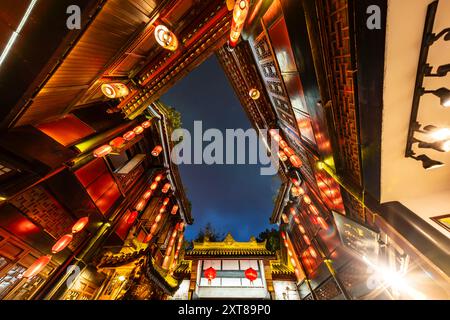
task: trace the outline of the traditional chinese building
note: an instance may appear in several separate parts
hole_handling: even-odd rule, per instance
[[[222,242],[211,242],[207,238],[202,242],[194,242],[192,249],[186,251],[183,260],[174,272],[174,276],[178,277],[183,282],[173,298],[180,299],[273,299],[295,300],[299,298],[296,286],[294,270],[287,260],[282,257],[281,251],[270,252],[266,247],[266,241],[258,243],[253,236],[248,242],[238,242],[234,240],[231,234],[228,234]]]
[[[0,299],[166,299],[172,297],[195,299],[224,297],[270,299],[289,298],[312,299],[449,299],[450,288],[449,146],[448,29],[450,1],[414,0],[407,5],[398,0],[160,0],[80,0],[80,28],[65,28],[70,0],[21,1],[1,1],[0,61]],[[228,236],[224,242],[195,243],[192,250],[182,253],[184,227],[194,222],[177,166],[169,159],[173,146],[169,136],[179,125],[178,113],[157,100],[179,80],[213,54],[217,56],[248,117],[257,131],[269,130],[271,138],[266,139],[269,154],[280,163],[278,173],[282,183],[270,219],[279,229],[283,247],[280,252],[270,252],[253,240],[241,244]],[[369,24],[368,7],[379,17]],[[251,282],[244,274],[249,269],[256,278]],[[366,285],[375,278],[377,286]]]

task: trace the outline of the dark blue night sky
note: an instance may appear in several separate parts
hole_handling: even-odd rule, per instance
[[[189,199],[192,203],[192,214],[195,221],[193,225],[186,228],[186,238],[190,240],[195,237],[200,229],[210,222],[216,230],[224,233],[231,232],[234,238],[239,241],[248,241],[251,235],[257,236],[263,230],[270,227],[269,219],[274,206],[273,199],[280,184],[278,176],[260,176],[260,165],[191,165],[181,164],[180,169],[181,177]],[[216,128],[225,133],[225,129],[234,129],[241,128],[246,130],[252,126],[227,79],[216,57],[214,55],[171,88],[160,100],[182,113],[182,127],[188,130],[193,136],[193,129],[194,121],[203,120],[203,131],[209,128]]]

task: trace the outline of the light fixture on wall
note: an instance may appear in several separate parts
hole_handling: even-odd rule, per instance
[[[418,147],[422,149],[432,149],[441,152],[450,152],[450,129],[444,128],[438,128],[432,125],[427,125],[422,128],[417,119],[419,111],[421,97],[426,94],[432,94],[440,99],[440,105],[445,108],[450,108],[450,90],[445,87],[434,89],[424,88],[424,77],[445,77],[450,71],[450,64],[441,65],[437,68],[435,73],[433,73],[433,67],[427,62],[428,58],[429,48],[441,38],[445,41],[450,41],[450,28],[446,28],[437,33],[433,33],[433,28],[439,2],[439,0],[436,0],[428,6],[420,53],[411,113],[407,141],[405,156],[422,162],[423,169],[430,169],[444,166],[442,162],[434,160],[424,154],[417,156],[412,149],[414,143],[418,143]],[[424,141],[420,140],[415,137],[416,132],[425,133],[429,141]]]
[[[443,87],[436,90],[422,90],[422,95],[425,94],[432,94],[440,98],[440,102],[441,106],[445,108],[449,108],[450,106],[450,90],[446,88]]]
[[[155,27],[154,34],[156,40],[160,46],[170,51],[175,51],[178,47],[178,40],[175,34],[171,31],[165,26],[161,24]]]

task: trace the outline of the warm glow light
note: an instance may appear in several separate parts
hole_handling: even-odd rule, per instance
[[[141,211],[144,209],[146,202],[143,198],[142,200],[140,200],[137,204],[135,208],[136,210]]]
[[[170,183],[166,183],[163,187],[161,191],[163,192],[161,193],[167,193],[171,186]]]
[[[72,233],[77,233],[83,230],[89,222],[89,217],[86,216],[79,219],[72,227]]]
[[[300,231],[302,234],[306,233],[305,229],[304,228],[300,223],[298,226],[298,227]]]
[[[294,155],[295,155],[295,154],[292,148],[288,147],[287,147],[283,149],[284,153],[289,157],[290,157]]]
[[[93,155],[98,158],[103,157],[107,155],[112,152],[112,147],[109,145],[104,145],[94,150]]]
[[[152,193],[152,190],[150,190],[146,191],[143,195],[143,199],[147,200],[151,197]]]
[[[288,147],[288,145],[285,140],[280,140],[279,143],[279,147],[282,149],[284,149]]]
[[[278,156],[280,160],[284,162],[285,160],[286,162],[288,158],[287,157],[285,153],[281,150],[278,151]]]
[[[162,25],[157,25],[154,31],[154,34],[155,38],[159,45],[166,49],[171,51],[175,51],[178,47],[178,40],[174,33],[167,28],[166,26]]]
[[[139,134],[143,133],[144,129],[142,126],[138,126],[134,128],[133,131],[135,134]]]
[[[289,159],[290,161],[293,166],[298,168],[302,166],[302,162],[300,158],[296,155],[295,154],[291,156],[290,157]]]
[[[156,157],[159,156],[159,155],[163,149],[162,146],[158,145],[159,146],[155,146],[151,153],[152,155],[152,156]]]
[[[23,275],[24,278],[30,278],[40,273],[44,268],[50,261],[51,260],[51,256],[47,255],[48,256],[43,256],[36,260],[26,271]]]
[[[252,88],[249,92],[249,96],[254,100],[258,100],[260,98],[260,94],[259,90],[258,90],[254,88]]]
[[[151,126],[152,122],[149,120],[145,121],[140,125],[144,128],[149,128]]]
[[[381,278],[383,283],[380,283],[380,288],[381,286],[385,287],[388,286],[393,288],[398,291],[402,292],[408,295],[412,298],[418,300],[426,300],[426,295],[425,295],[409,285],[406,280],[404,272],[396,272],[387,267],[376,265],[372,262],[365,256],[363,256],[363,261]]]
[[[311,199],[308,195],[304,195],[303,200],[305,203],[309,205],[310,203],[311,205]]]
[[[178,212],[178,207],[179,209],[178,205],[175,204],[172,208],[171,210],[171,214],[174,215]]]
[[[157,188],[158,184],[157,182],[153,182],[150,186],[151,191],[152,190],[155,190]]]
[[[303,235],[303,238],[306,244],[309,245],[311,244],[309,237],[307,235]]]
[[[126,140],[122,137],[117,137],[115,138],[109,142],[110,143],[108,144],[114,148],[118,148],[122,146],[124,143],[125,145]]]
[[[118,279],[120,282],[124,282],[126,279],[127,278],[123,275],[120,275],[118,278]]]
[[[124,139],[128,141],[129,141],[135,138],[136,134],[132,131],[127,131],[129,132],[126,132],[123,136]]]
[[[138,211],[134,211],[132,212],[128,215],[128,216],[126,221],[128,225],[132,225],[136,220],[138,216]]]
[[[166,197],[163,202],[164,207],[165,206],[169,203],[170,199],[171,198]]]
[[[129,90],[127,86],[125,84],[121,83],[110,83],[106,84],[102,84],[101,89],[102,93],[107,97],[111,99],[123,97],[129,94]]]
[[[155,178],[155,181],[158,182],[162,180],[163,176],[162,174],[158,174]]]
[[[73,239],[73,235],[71,234],[66,234],[57,241],[54,245],[51,250],[54,254],[59,252],[65,249],[70,243]]]
[[[237,44],[244,25],[245,20],[248,14],[249,8],[249,4],[247,0],[237,0],[234,7],[233,11],[233,15],[230,33],[229,42],[230,46],[233,47]]]

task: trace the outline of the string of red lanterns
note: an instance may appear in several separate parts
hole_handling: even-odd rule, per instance
[[[175,240],[178,233],[178,228],[179,224],[178,222],[174,229],[170,238],[169,243],[166,250],[165,257],[163,261],[162,267],[165,269],[169,268],[168,267],[169,260],[175,244]]]
[[[55,243],[51,249],[52,253],[55,254],[63,250],[70,244],[73,239],[73,235],[80,232],[85,228],[89,221],[89,217],[82,217],[75,222],[71,229],[71,233],[63,236]],[[46,255],[39,258],[27,269],[23,275],[24,278],[30,278],[40,273],[51,260],[52,255]]]
[[[149,120],[147,120],[137,126],[132,130],[127,132],[121,136],[115,138],[110,141],[108,145],[103,145],[95,149],[93,152],[94,157],[101,158],[99,157],[104,157],[112,152],[114,148],[118,148],[122,146],[127,142],[132,140],[138,135],[142,134],[146,128],[150,127],[152,122]]]
[[[302,162],[299,156],[294,152],[292,148],[289,147],[286,141],[282,139],[281,135],[279,135],[276,129],[271,129],[270,128],[269,133],[274,141],[278,143],[279,147],[283,150],[278,151],[278,156],[280,160],[284,162],[285,161],[289,160],[292,165],[297,168],[301,167],[303,163]]]
[[[287,235],[282,230],[281,235],[283,239],[283,243],[287,251],[290,261],[294,268],[294,272],[297,278],[297,280],[301,280],[301,272],[299,266],[296,261],[298,261],[298,258],[294,250],[294,253],[289,246],[289,241],[288,243]]]

